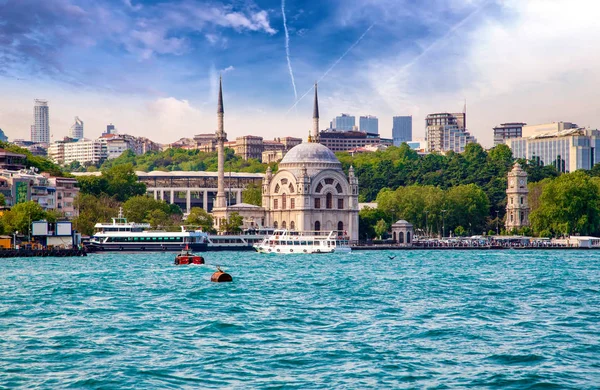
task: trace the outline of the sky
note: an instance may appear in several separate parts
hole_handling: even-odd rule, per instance
[[[35,98],[49,100],[51,136],[56,141],[67,135],[76,115],[84,121],[86,138],[97,138],[110,122],[120,131],[164,143],[216,130],[217,89],[219,74],[223,78],[226,131],[230,140],[248,133],[270,139],[287,135],[306,138],[312,126],[312,85],[319,81],[321,128],[326,128],[333,117],[345,112],[357,116],[377,115],[380,135],[391,138],[392,116],[413,115],[413,138],[424,137],[424,116],[434,112],[462,112],[466,101],[468,129],[486,147],[493,145],[493,126],[507,122],[545,123],[565,120],[594,128],[600,127],[600,50],[596,49],[600,38],[600,3],[587,0],[238,0],[214,1],[188,0],[0,0],[0,127],[11,138],[29,139]]]

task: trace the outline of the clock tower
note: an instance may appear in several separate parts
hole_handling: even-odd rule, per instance
[[[519,163],[515,163],[513,168],[508,174],[508,186],[506,191],[507,195],[506,218],[505,226],[507,231],[524,227],[530,226],[529,217],[530,207],[529,209],[528,202],[527,173],[522,168]]]

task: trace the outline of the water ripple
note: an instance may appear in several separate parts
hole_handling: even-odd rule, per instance
[[[282,256],[230,253],[209,253],[207,263],[223,265],[234,277],[233,284],[212,284],[209,280],[215,266],[173,267],[171,254],[136,255],[132,254],[95,255],[84,258],[1,259],[0,270],[0,388],[167,388],[289,388],[293,389],[368,388],[465,388],[568,389],[595,388],[600,382],[600,289],[600,252],[490,252],[401,251],[391,262],[386,251],[310,257],[299,255]]]

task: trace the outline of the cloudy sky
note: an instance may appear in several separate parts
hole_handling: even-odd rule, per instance
[[[311,126],[311,85],[319,80],[321,127],[326,128],[331,118],[342,112],[380,117],[380,134],[391,138],[392,115],[413,115],[415,137],[424,137],[424,117],[431,112],[460,112],[467,100],[468,127],[484,146],[492,145],[492,127],[502,122],[521,121],[533,124],[562,120],[575,122],[582,126],[600,127],[600,51],[596,45],[600,40],[600,3],[588,0],[310,0],[227,0],[223,2],[192,0],[0,0],[0,126],[10,138],[29,138],[34,98],[49,99],[53,140],[66,136],[76,114],[84,120],[86,137],[97,137],[110,121],[122,132],[145,137],[164,143],[216,129],[216,88],[219,73],[224,76],[226,129],[230,139],[250,133],[270,138],[285,135],[306,136]]]

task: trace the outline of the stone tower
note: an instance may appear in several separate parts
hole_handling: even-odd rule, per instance
[[[529,209],[528,202],[527,173],[522,168],[519,163],[515,163],[513,168],[508,174],[508,186],[506,191],[507,195],[506,218],[505,226],[507,231],[524,227],[530,226],[529,217],[530,207]]]
[[[218,184],[215,208],[226,208],[227,206],[224,188],[224,143],[227,136],[224,130],[224,112],[222,90],[222,80],[220,77],[219,84],[218,107],[217,113],[218,115],[218,126],[216,134],[217,141],[218,161]]]

